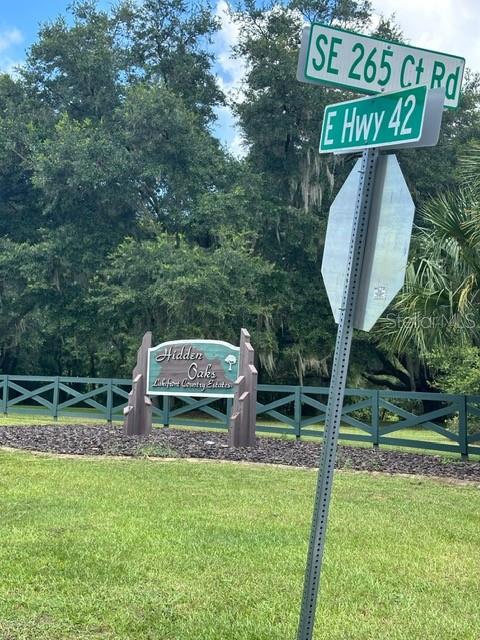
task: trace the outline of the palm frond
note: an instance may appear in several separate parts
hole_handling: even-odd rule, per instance
[[[471,143],[470,147],[460,159],[459,161],[461,174],[466,185],[467,183],[472,189],[476,191],[480,190],[480,144],[478,143]]]

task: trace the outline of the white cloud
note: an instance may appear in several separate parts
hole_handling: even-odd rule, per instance
[[[396,0],[374,0],[374,8],[377,14],[381,13],[387,17],[395,12],[396,20],[402,29],[406,38],[412,46],[417,46],[463,57],[466,59],[466,66],[480,73],[480,47],[478,43],[478,27],[480,15],[480,3],[476,0],[404,0],[400,3]]]
[[[10,28],[8,29],[0,29],[0,72],[9,74],[15,77],[17,68],[23,61],[15,57],[15,52],[8,51],[17,45],[23,42],[23,36],[19,29],[15,28]]]
[[[215,48],[217,77],[220,88],[226,95],[228,100],[234,99],[238,102],[243,99],[241,88],[242,82],[246,72],[246,60],[232,57],[232,49],[239,41],[239,26],[231,18],[226,0],[218,0],[215,13],[216,17],[220,20],[221,28],[216,34],[214,44]],[[216,108],[217,120],[215,131],[216,135],[231,154],[237,157],[242,157],[246,155],[246,150],[242,144],[241,135],[238,130],[238,124],[230,108],[227,106]]]
[[[226,0],[218,0],[215,15],[220,21],[221,27],[216,35],[215,39],[217,63],[219,70],[218,80],[221,88],[227,95],[234,91],[238,92],[246,70],[246,64],[244,60],[232,57],[232,48],[237,44],[239,37],[239,28],[238,24],[234,22],[229,14],[229,9]]]
[[[6,29],[0,30],[0,53],[8,49],[13,45],[19,44],[23,41],[23,37],[21,32],[16,28]]]
[[[18,67],[23,64],[24,60],[16,60],[11,58],[5,57],[0,57],[0,73],[6,73],[16,78],[17,74]]]

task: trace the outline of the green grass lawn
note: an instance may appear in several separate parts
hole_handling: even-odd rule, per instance
[[[316,473],[310,470],[205,462],[61,458],[0,451],[0,639],[5,640],[291,640],[295,640]],[[447,484],[433,480],[338,472],[336,476],[321,598],[317,616],[316,640],[478,640],[480,636],[480,488]]]

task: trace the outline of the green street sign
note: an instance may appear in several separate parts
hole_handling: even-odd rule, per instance
[[[371,94],[396,91],[426,84],[429,89],[445,88],[445,107],[456,108],[458,104],[465,63],[464,58],[384,40],[321,24],[315,23],[305,30],[300,51],[297,74],[298,81],[348,88],[357,92]]]
[[[213,340],[181,340],[165,342],[148,350],[147,377],[147,395],[168,395],[179,396],[222,397],[230,398],[234,397],[234,385],[238,376],[240,348],[226,342]]]
[[[319,149],[321,153],[334,152],[349,152],[372,147],[393,146],[397,144],[412,143],[421,139],[425,113],[427,93],[426,85],[393,93],[359,99],[330,105],[325,108]]]

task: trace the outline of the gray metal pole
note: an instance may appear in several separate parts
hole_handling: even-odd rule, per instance
[[[307,559],[302,605],[298,630],[297,640],[308,640],[312,639],[326,533],[327,522],[338,440],[355,316],[356,302],[360,279],[372,197],[378,153],[376,149],[364,150],[362,157],[361,175],[355,208],[341,312],[339,320],[326,416],[326,425],[315,498],[311,534]]]

